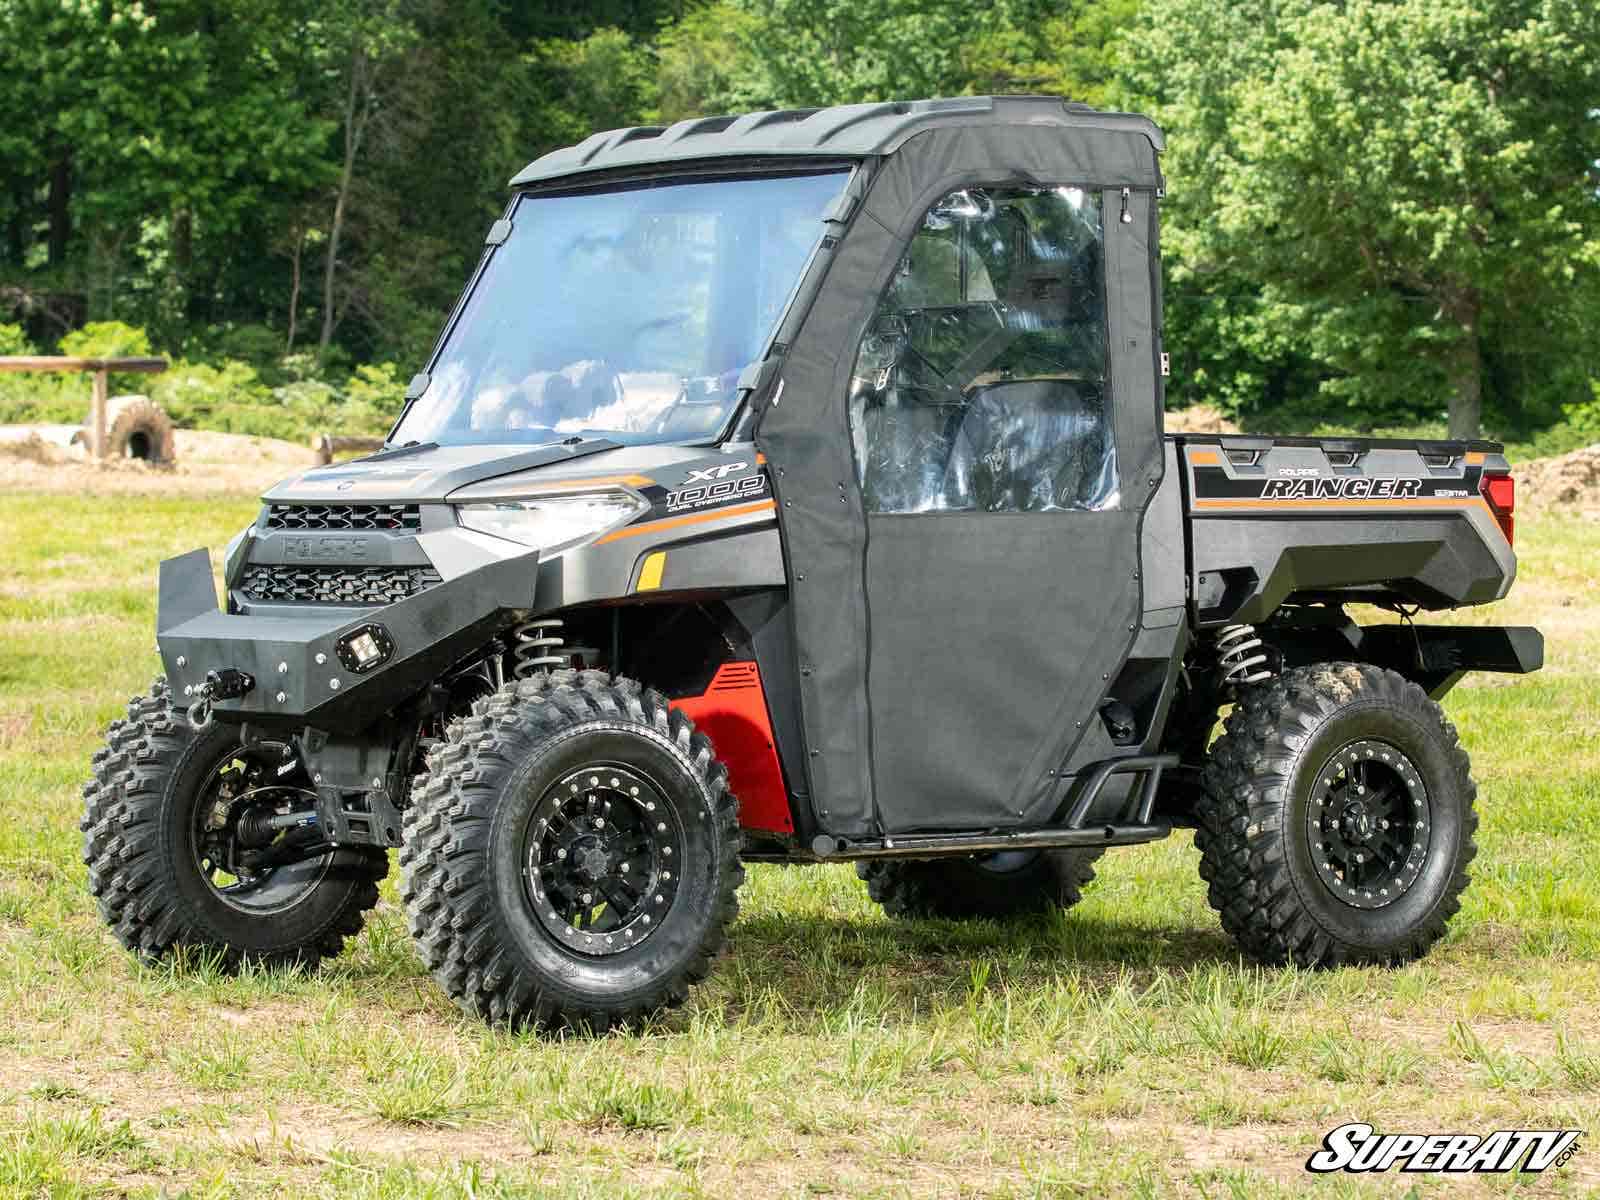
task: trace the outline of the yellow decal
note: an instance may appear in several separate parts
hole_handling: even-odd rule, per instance
[[[660,587],[666,560],[666,553],[658,551],[647,556],[641,569],[636,591],[656,590]]]

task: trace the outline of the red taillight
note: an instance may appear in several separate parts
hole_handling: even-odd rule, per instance
[[[1511,474],[1483,474],[1480,484],[1480,491],[1495,517],[1509,545],[1514,543],[1515,484]]]

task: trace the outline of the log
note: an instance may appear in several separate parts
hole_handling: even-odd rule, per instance
[[[38,371],[81,371],[125,373],[157,373],[165,371],[170,363],[163,357],[131,357],[93,358],[66,356],[0,356],[0,371],[7,372]]]

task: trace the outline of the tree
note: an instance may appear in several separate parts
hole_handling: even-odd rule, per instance
[[[660,40],[663,107],[675,117],[697,109],[723,112],[996,92],[1064,90],[1070,98],[1081,98],[1109,81],[1116,20],[1103,14],[1130,14],[1138,0],[1063,5],[1045,0],[999,0],[978,6],[926,0],[726,0],[694,11],[663,31]]]
[[[1254,285],[1262,318],[1301,335],[1309,355],[1324,366],[1323,395],[1360,409],[1416,412],[1419,398],[1447,394],[1451,435],[1478,435],[1490,359],[1504,362],[1536,348],[1575,362],[1574,347],[1559,345],[1592,315],[1600,245],[1595,163],[1599,156],[1600,10],[1586,0],[1251,0],[1228,6],[1195,5],[1185,0],[1150,0],[1128,50],[1130,89],[1151,99],[1170,135],[1170,247],[1193,278],[1234,276]]]
[[[334,116],[340,133],[339,169],[327,234],[324,268],[322,316],[318,352],[325,355],[343,311],[337,289],[340,248],[359,162],[372,127],[386,104],[385,87],[398,59],[416,42],[416,32],[398,0],[349,0],[332,6],[320,26],[328,58],[327,72],[333,83]]]
[[[88,315],[159,314],[179,328],[211,299],[205,286],[217,262],[216,249],[230,248],[272,212],[278,196],[310,185],[318,175],[324,130],[310,117],[293,88],[284,53],[285,0],[173,0],[158,7],[127,0],[12,0],[0,8],[0,196],[11,196],[13,216],[3,258],[5,272],[23,293],[35,287],[86,291]]]
[[[539,42],[527,57],[537,99],[532,122],[530,155],[580,140],[597,130],[636,124],[654,118],[657,98],[654,62],[649,49],[620,28],[599,28],[580,40],[551,40]]]

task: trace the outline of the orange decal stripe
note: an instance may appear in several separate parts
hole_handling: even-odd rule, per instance
[[[1196,499],[1192,504],[1197,508],[1235,508],[1266,509],[1290,511],[1311,508],[1340,508],[1365,506],[1450,508],[1483,505],[1484,500],[1474,497],[1409,498],[1376,499],[1368,498],[1308,500],[1266,500],[1250,498]]]
[[[627,526],[617,530],[597,540],[597,545],[642,534],[661,532],[678,527],[725,519],[765,511],[775,510],[775,501],[768,500],[748,504],[738,505],[651,522]]]
[[[542,491],[599,485],[623,484],[635,487],[651,486],[655,481],[651,478],[633,474],[594,477],[577,477],[560,479],[531,485],[528,490],[533,491]]]

